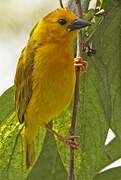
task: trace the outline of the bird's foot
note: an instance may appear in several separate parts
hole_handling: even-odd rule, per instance
[[[72,148],[74,149],[78,149],[79,147],[79,137],[78,136],[74,136],[66,137],[60,135],[59,138],[59,140],[63,142],[67,145],[68,145]]]
[[[86,72],[88,67],[88,65],[87,61],[85,61],[81,58],[83,57],[77,57],[75,58],[74,59],[74,65],[77,69],[83,71],[81,72]]]
[[[47,131],[54,135],[61,141],[65,143],[65,144],[70,146],[70,147],[74,149],[78,149],[79,147],[79,137],[78,136],[74,136],[66,137],[59,134],[48,126],[49,125],[46,125],[46,129],[49,130]]]

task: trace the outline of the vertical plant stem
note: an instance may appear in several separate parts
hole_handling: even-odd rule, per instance
[[[60,1],[60,4],[61,8],[64,8],[62,0],[58,0]]]
[[[80,68],[77,67],[76,70],[76,82],[75,87],[74,98],[73,111],[71,124],[70,133],[71,136],[74,136],[76,131],[77,116],[79,101],[80,84]],[[74,149],[70,147],[70,162],[69,175],[68,180],[75,180],[75,171],[74,156],[75,152]],[[77,35],[77,52],[76,57],[80,57],[81,56],[82,44],[82,32],[78,32]],[[77,7],[78,13],[78,15],[81,19],[83,16],[81,2],[81,0],[75,0]]]

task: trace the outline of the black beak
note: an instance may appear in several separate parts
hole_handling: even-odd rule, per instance
[[[91,23],[82,19],[79,18],[77,19],[66,27],[71,31],[73,31],[79,29],[84,28],[91,25]]]

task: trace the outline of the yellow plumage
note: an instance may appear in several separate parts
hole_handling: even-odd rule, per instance
[[[51,119],[52,120],[55,116],[58,116],[69,104],[72,98],[75,82],[75,69],[73,63],[73,51],[72,44],[75,37],[75,31],[69,31],[69,25],[75,21],[76,15],[69,10],[65,8],[61,8],[49,14],[41,19],[31,34],[30,38],[25,48],[22,52],[21,56],[19,60],[16,72],[15,81],[15,93],[16,109],[18,116],[19,120],[21,123],[25,122],[25,131],[26,153],[26,162],[28,168],[33,162],[35,157],[34,152],[34,140],[36,133],[38,127],[45,127]]]

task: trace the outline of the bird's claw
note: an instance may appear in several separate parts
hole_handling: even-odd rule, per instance
[[[47,125],[45,126],[48,131],[52,134],[56,136],[59,140],[63,142],[67,145],[68,145],[72,148],[74,149],[78,149],[79,147],[79,136],[75,136],[65,137],[59,134],[55,131],[52,129],[47,126],[49,125]]]
[[[69,136],[71,137],[66,138],[68,137],[61,137],[61,139],[60,140],[64,142],[64,143],[68,145],[72,148],[74,149],[78,149],[79,147],[79,137],[77,136]]]
[[[74,59],[74,65],[75,67],[83,72],[86,72],[88,67],[88,65],[87,61],[84,61],[81,57],[77,57],[75,58]]]

